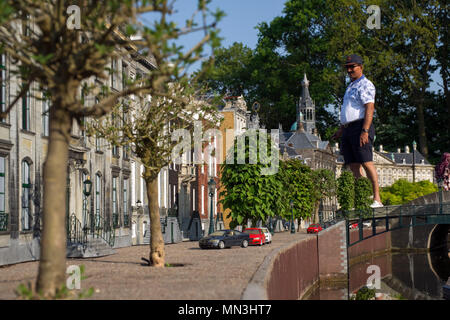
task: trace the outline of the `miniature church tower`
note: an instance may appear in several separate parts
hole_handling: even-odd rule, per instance
[[[304,128],[305,132],[312,134],[314,134],[316,128],[315,121],[315,103],[311,98],[309,92],[309,81],[304,73],[304,78],[302,82],[302,94],[297,105],[297,128]]]

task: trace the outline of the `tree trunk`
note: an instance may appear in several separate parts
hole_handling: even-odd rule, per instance
[[[160,218],[158,200],[158,182],[157,178],[152,179],[154,180],[147,179],[146,182],[147,195],[148,199],[150,216],[150,257],[149,261],[151,266],[158,267],[165,267],[165,256],[164,241],[161,229],[161,225]]]
[[[314,223],[317,224],[319,223],[319,210],[320,202],[316,202],[314,209]]]
[[[415,96],[418,98],[416,111],[417,111],[418,126],[419,130],[419,141],[420,151],[426,159],[427,157],[428,159],[428,149],[427,142],[425,125],[424,112],[424,104],[425,92],[420,90],[418,90],[418,96]]]
[[[41,240],[40,258],[38,274],[36,285],[37,292],[41,293],[45,297],[50,298],[54,297],[57,292],[65,283],[66,273],[66,214],[65,210],[66,206],[66,183],[70,133],[72,123],[69,112],[55,108],[50,114],[50,132],[47,157],[43,167],[44,187],[43,212],[43,226]]]

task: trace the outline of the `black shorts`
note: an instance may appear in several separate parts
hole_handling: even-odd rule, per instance
[[[357,121],[353,122],[346,128],[344,128],[341,140],[341,153],[344,157],[344,161],[346,165],[352,163],[361,163],[373,161],[373,152],[372,150],[375,133],[374,127],[372,123],[369,129],[369,142],[364,145],[365,146],[360,147],[360,137],[362,130],[364,119],[362,119]]]

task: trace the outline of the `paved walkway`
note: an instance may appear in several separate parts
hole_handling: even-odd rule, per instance
[[[306,237],[315,237],[307,234],[304,231],[293,235],[288,232],[275,233],[271,244],[261,246],[250,246],[246,248],[236,247],[220,250],[201,250],[198,246],[198,242],[188,242],[166,245],[166,262],[173,265],[181,264],[184,266],[178,266],[162,268],[154,268],[143,265],[142,257],[149,258],[149,246],[138,246],[116,249],[116,254],[104,257],[84,259],[67,259],[67,265],[84,265],[86,278],[81,281],[81,289],[95,288],[95,293],[88,299],[119,300],[137,299],[159,300],[236,300],[240,299],[247,285],[263,260],[271,251]],[[16,299],[14,291],[21,283],[35,282],[38,269],[38,262],[34,261],[8,266],[0,267],[0,299]]]

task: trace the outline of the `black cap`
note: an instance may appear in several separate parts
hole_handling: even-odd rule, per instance
[[[363,60],[362,59],[359,55],[353,54],[348,56],[347,56],[345,61],[345,65],[358,64],[363,64]]]

